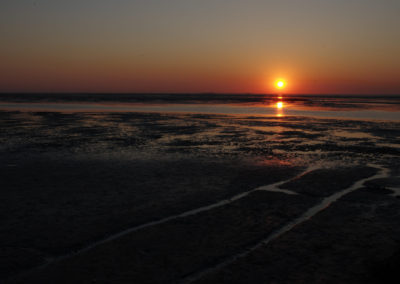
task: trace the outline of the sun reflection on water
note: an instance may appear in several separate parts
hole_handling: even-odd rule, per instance
[[[276,114],[277,117],[283,117],[283,110],[285,105],[284,104],[283,99],[282,101],[282,96],[279,96],[278,98],[279,100],[277,101],[275,106],[277,111]]]

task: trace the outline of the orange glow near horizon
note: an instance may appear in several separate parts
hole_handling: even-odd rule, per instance
[[[344,1],[321,1],[320,5],[291,0],[291,5],[287,5],[286,1],[199,1],[155,1],[125,1],[121,0],[109,1],[99,0],[90,5],[82,5],[80,1],[39,1],[38,5],[32,5],[31,1],[0,1],[0,15],[2,26],[7,27],[7,33],[2,34],[0,74],[0,92],[48,92],[153,93],[300,94],[400,94],[400,58],[397,54],[400,46],[400,38],[398,34],[400,1],[389,1],[384,5],[379,5],[372,1],[366,1],[362,6]],[[337,24],[337,11],[342,11],[341,24]]]

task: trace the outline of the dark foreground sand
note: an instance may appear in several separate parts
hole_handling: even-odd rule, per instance
[[[278,118],[182,114],[110,113],[36,113],[0,112],[0,178],[1,182],[0,233],[0,280],[7,283],[331,283],[389,283],[388,277],[399,267],[400,231],[400,199],[394,194],[400,186],[399,147],[400,124],[395,122],[354,121],[294,117]],[[331,204],[326,200],[338,193],[343,193]],[[311,208],[318,208],[309,217],[301,218]],[[264,186],[282,182],[273,187]]]

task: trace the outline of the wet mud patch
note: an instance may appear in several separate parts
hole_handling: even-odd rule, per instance
[[[202,140],[198,141],[188,140],[176,139],[172,141],[165,144],[168,146],[177,146],[181,147],[190,146],[199,146],[216,145],[220,145],[225,144],[225,141],[209,141],[205,140],[201,141]]]
[[[308,139],[315,139],[324,136],[324,134],[320,133],[313,133],[297,131],[282,131],[284,132],[280,132],[279,135],[285,137],[291,137],[289,138],[296,137]]]
[[[377,154],[400,155],[400,149],[392,147],[384,146],[377,146],[373,143],[366,142],[367,144],[363,142],[356,145],[343,145],[333,142],[327,142],[325,143],[313,144],[297,145],[285,144],[277,145],[276,148],[289,151],[312,151],[335,152],[350,152],[364,154]]]
[[[381,126],[382,127],[373,128],[368,130],[364,130],[369,133],[370,133],[375,136],[387,139],[400,139],[400,131],[399,129],[390,127],[384,128]]]
[[[375,179],[367,182],[365,185],[366,186],[370,188],[379,188],[383,189],[388,188],[393,188],[400,189],[400,177],[393,177],[395,176],[391,177],[378,179]]]
[[[378,169],[369,167],[351,167],[347,168],[321,169],[314,170],[303,175],[280,186],[280,188],[287,189],[300,193],[313,196],[324,197],[331,195],[336,192],[349,187],[357,181],[371,176],[377,173]]]
[[[317,199],[303,196],[292,196],[280,193],[262,192],[256,192],[244,198],[222,207],[153,227],[128,235],[72,258],[50,266],[38,273],[29,276],[31,283],[50,283],[54,281],[61,283],[84,283],[94,280],[118,283],[123,282],[127,279],[134,279],[140,283],[177,283],[181,278],[202,268],[217,263],[222,259],[258,241],[302,212],[317,201]]]
[[[377,153],[387,155],[398,155],[396,135],[371,136],[369,132],[377,130],[382,126],[386,133],[396,133],[399,129],[396,123],[379,123],[375,122],[293,117],[258,117],[248,118],[239,116],[145,113],[98,113],[6,112],[2,111],[0,117],[0,125],[4,131],[0,133],[1,149],[15,153],[44,152],[93,153],[137,151],[149,153],[175,153],[179,152],[207,156],[252,156],[277,155],[269,149],[283,150],[277,154],[281,157],[284,152],[289,157],[291,153],[310,152],[350,152],[361,155]]]
[[[400,126],[399,122],[386,122],[296,117],[233,116],[221,115],[143,113],[92,113],[6,112],[0,111],[0,145],[1,214],[0,237],[2,254],[8,261],[3,273],[15,273],[40,264],[45,258],[59,255],[128,228],[206,205],[252,189],[292,177],[307,166],[317,164],[324,168],[342,166],[375,164],[385,166],[391,170],[391,178],[367,182],[368,194],[364,191],[362,206],[376,202],[375,195],[396,200],[387,190],[398,181],[390,179],[400,175],[398,142],[397,136]],[[257,216],[265,216],[261,205],[254,214],[239,207],[224,217],[226,224],[213,223],[218,216],[213,215],[209,222],[220,226],[225,239],[218,249],[210,239],[220,240],[207,231],[207,226],[198,219],[200,234],[219,254],[214,261],[246,245],[246,234],[259,236],[257,230],[245,226],[269,220],[267,215],[260,222]],[[334,167],[330,173],[318,172],[296,180],[301,198],[316,200],[367,175],[368,170],[353,169],[336,173]],[[169,280],[195,270],[190,255],[194,243],[183,244],[189,254],[182,260],[164,242],[159,251],[153,250],[150,255],[157,258],[159,268]],[[176,244],[167,234],[174,235],[183,243],[174,232],[186,232],[185,225],[180,223],[179,227],[163,227],[167,233],[155,230],[146,246],[157,247],[157,242],[164,240]],[[126,251],[126,259],[148,253],[127,241],[125,245],[135,247]],[[118,269],[106,256],[104,271],[113,275]],[[174,258],[173,263],[187,262],[180,271],[168,266],[169,253]],[[311,243],[319,233],[318,223],[313,231],[309,231]],[[266,212],[273,216],[279,216],[279,207],[272,213],[265,204]],[[155,267],[149,261],[145,266],[156,276]],[[121,272],[119,281],[132,282],[127,271],[126,279]],[[342,212],[333,211],[331,218],[343,218]],[[202,241],[197,239],[199,246],[209,253]],[[237,233],[238,237],[227,235],[230,230]],[[260,204],[252,201],[246,210],[252,210],[252,204]],[[278,262],[284,265],[285,253]],[[239,233],[232,224],[244,230]],[[287,262],[297,265],[289,256]],[[113,258],[118,264],[118,255],[113,254]],[[282,197],[288,204],[297,205]],[[344,232],[351,237],[351,229]],[[314,268],[306,268],[305,275]],[[309,248],[304,247],[304,258]],[[374,216],[374,211],[368,211],[370,216]],[[261,204],[265,198],[259,195]],[[130,250],[136,256],[128,256]],[[260,267],[266,264],[260,259]],[[383,219],[374,219],[379,224]],[[391,208],[384,214],[391,214]],[[165,259],[165,265],[158,260]],[[333,181],[337,184],[326,184]]]
[[[0,248],[0,272],[1,278],[5,278],[12,275],[16,274],[21,271],[25,270],[29,270],[31,268],[45,263],[47,255],[39,251],[33,249],[22,247],[8,247],[2,245]]]
[[[268,155],[272,154],[272,150],[271,148],[255,147],[241,147],[237,148],[238,153],[239,152],[243,152],[244,154],[257,155]]]
[[[283,235],[266,246],[259,249],[218,271],[208,275],[193,283],[391,283],[383,281],[387,278],[383,275],[382,264],[390,262],[387,271],[393,275],[393,265],[399,264],[390,261],[399,261],[394,252],[398,251],[400,230],[397,224],[400,220],[399,201],[386,195],[366,190],[358,190],[344,197],[306,222]]]
[[[114,159],[70,159],[44,158],[40,156],[33,156],[29,162],[25,156],[19,160],[4,160],[0,167],[0,180],[2,180],[2,191],[0,195],[3,204],[0,209],[2,224],[0,228],[0,239],[3,248],[23,247],[27,249],[25,258],[29,257],[29,249],[40,251],[47,256],[54,256],[78,248],[112,233],[133,226],[156,220],[215,202],[259,186],[286,179],[297,174],[300,169],[289,165],[259,165],[241,160],[221,161],[194,160],[190,159]],[[17,258],[23,252],[15,251]],[[27,267],[21,262],[21,270]],[[13,163],[12,168],[6,165]]]

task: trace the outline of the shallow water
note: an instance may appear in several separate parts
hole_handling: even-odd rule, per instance
[[[329,118],[387,120],[400,121],[400,97],[370,97],[320,96],[316,97],[304,96],[285,96],[251,97],[247,100],[244,98],[238,99],[237,95],[227,96],[215,101],[207,101],[200,95],[189,101],[183,100],[186,96],[182,95],[171,103],[171,97],[176,98],[172,95],[164,95],[165,101],[158,99],[151,100],[151,95],[136,96],[134,102],[121,100],[116,97],[112,100],[113,95],[109,95],[109,100],[97,101],[89,100],[85,97],[80,97],[75,101],[71,102],[63,100],[54,101],[57,97],[49,95],[45,101],[33,99],[15,102],[11,101],[5,101],[0,95],[0,110],[75,112],[148,112],[171,113],[193,113],[239,115],[257,115],[281,117],[292,116],[299,116]],[[146,99],[150,99],[144,102],[140,100]],[[235,99],[235,103],[231,102]]]

